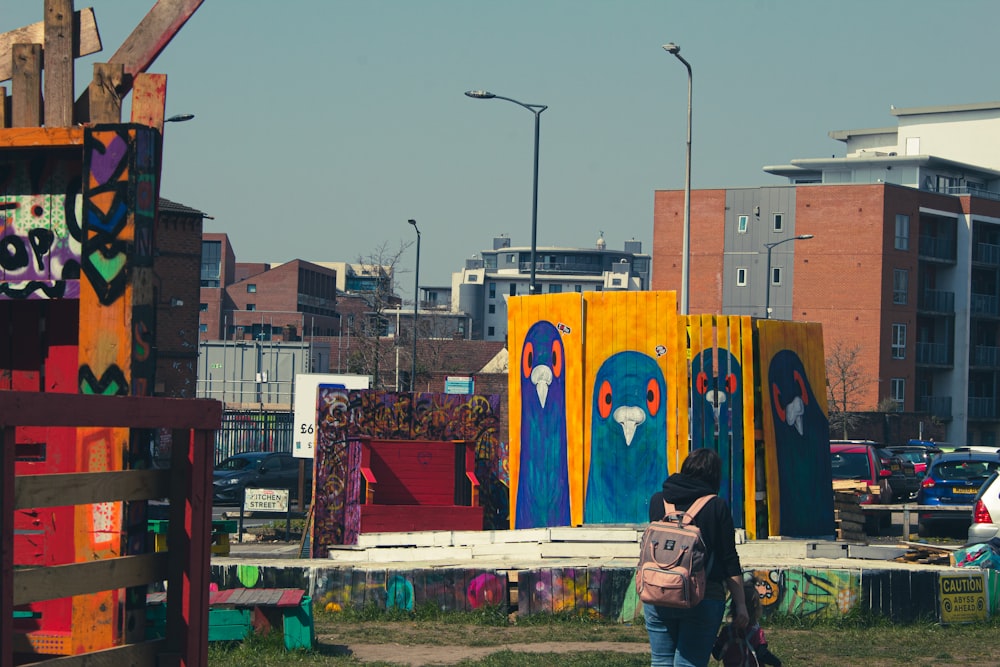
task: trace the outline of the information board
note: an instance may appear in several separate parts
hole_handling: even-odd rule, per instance
[[[313,458],[315,449],[316,435],[317,391],[320,384],[342,385],[346,390],[364,390],[370,388],[370,379],[368,375],[345,374],[308,374],[300,373],[295,376],[295,391],[293,399],[294,426],[292,455],[296,457],[305,458]]]

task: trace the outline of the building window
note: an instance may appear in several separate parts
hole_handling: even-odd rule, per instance
[[[773,222],[773,231],[778,232],[783,231],[783,213],[774,213],[772,218]]]
[[[509,295],[512,296],[516,296],[517,294],[517,287],[516,283],[511,283],[509,287]]]
[[[893,303],[897,305],[906,305],[908,293],[908,270],[902,269],[895,269],[893,279]]]
[[[488,313],[491,314],[495,314],[496,310],[496,308],[495,304],[490,304],[488,307]]]
[[[574,287],[574,291],[577,293],[582,293],[582,285],[580,284],[576,284]]]
[[[890,388],[891,394],[890,398],[897,404],[897,411],[902,412],[904,408],[905,398],[905,378],[891,378],[891,386]]]
[[[558,284],[550,284],[549,287],[549,293],[554,293],[552,294],[561,293],[562,291],[562,285]]]
[[[490,282],[488,287],[489,291],[489,298],[491,299],[496,298],[496,283],[494,282]]]
[[[891,358],[896,359],[905,359],[906,337],[906,324],[893,323],[892,328]]]
[[[612,286],[622,286],[622,279],[620,278],[613,278],[612,281]]]
[[[782,274],[781,267],[772,267],[771,272],[771,285],[782,285]]]
[[[745,233],[747,232],[749,217],[748,215],[738,215],[738,227],[737,229],[738,233]]]
[[[221,263],[222,258],[221,247],[221,241],[203,241],[202,246],[200,286],[208,288],[215,288],[220,287]]]
[[[495,327],[491,326],[487,328],[487,335],[491,337],[495,335]]]
[[[200,303],[199,306],[199,312],[207,312],[208,310],[208,304],[206,303]]]
[[[257,292],[257,288],[256,284],[247,284],[247,293],[255,293]]]
[[[207,323],[203,323],[199,324],[199,331],[202,333],[207,333],[208,329],[208,327]]]
[[[747,269],[744,267],[738,267],[736,270],[736,282],[737,286],[746,286],[747,282]]]
[[[895,249],[904,250],[909,250],[909,215],[897,214],[895,228]]]
[[[246,306],[246,310],[249,311],[255,311],[256,309],[256,305],[252,303],[248,303]]]

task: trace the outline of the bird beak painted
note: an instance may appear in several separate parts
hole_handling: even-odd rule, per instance
[[[646,415],[645,411],[638,407],[632,406],[621,406],[614,411],[613,418],[622,427],[625,439],[626,445],[629,446],[634,436],[636,429],[645,421]]]
[[[726,402],[727,398],[725,393],[721,391],[711,390],[705,393],[705,399],[711,406],[713,414],[715,430],[715,434],[719,434],[720,430],[720,413],[722,405]]]
[[[548,390],[553,378],[551,367],[540,365],[533,368],[530,376],[530,380],[535,387],[536,392],[538,396],[541,407],[544,408],[546,402]]]
[[[800,397],[795,397],[785,408],[785,419],[787,424],[795,428],[799,435],[803,435],[804,429],[803,418],[805,410],[804,403]]]

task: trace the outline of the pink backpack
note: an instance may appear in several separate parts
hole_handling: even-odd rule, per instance
[[[699,604],[704,597],[706,585],[707,551],[699,529],[692,521],[708,501],[717,496],[713,494],[698,498],[686,512],[677,511],[673,505],[664,501],[665,515],[662,520],[651,522],[644,532],[641,542],[639,561],[636,574],[636,587],[639,598],[643,602],[659,606],[678,608],[691,608]]]

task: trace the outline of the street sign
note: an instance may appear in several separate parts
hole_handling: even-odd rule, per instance
[[[243,509],[247,512],[287,512],[289,507],[289,490],[283,489],[246,488],[245,492]]]

